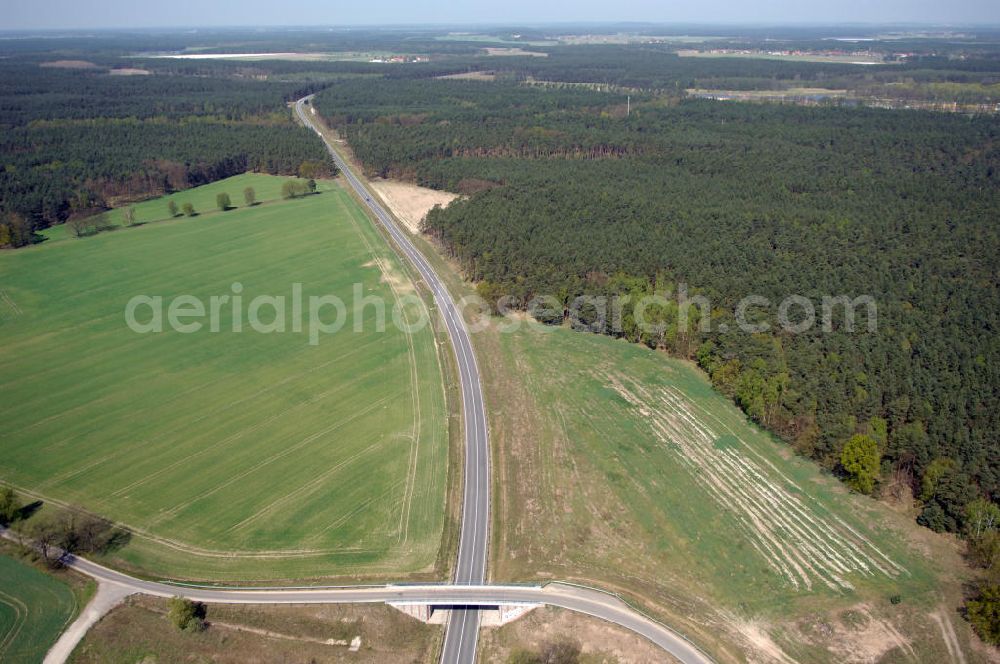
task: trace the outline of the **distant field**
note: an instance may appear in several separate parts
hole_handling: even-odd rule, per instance
[[[495,500],[494,573],[497,579],[526,581],[560,577],[614,589],[657,609],[704,646],[718,640],[720,629],[729,634],[722,641],[769,653],[782,652],[797,661],[841,661],[848,654],[834,650],[857,640],[857,651],[874,661],[893,650],[920,661],[941,661],[947,650],[929,613],[941,610],[941,593],[957,593],[959,586],[939,578],[938,563],[916,553],[907,523],[870,499],[853,496],[754,426],[692,366],[649,350],[604,337],[552,329],[478,336],[488,360],[488,398],[494,418],[499,494]],[[715,653],[726,662],[726,645]],[[888,602],[896,594],[903,599],[898,606]]]
[[[48,650],[76,612],[76,600],[69,586],[26,564],[0,554],[0,662],[40,662]]]
[[[442,41],[479,42],[537,46],[547,46],[556,45],[560,42],[556,40],[540,40],[508,39],[498,35],[455,32],[444,35],[438,35],[433,38]]]
[[[768,100],[775,99],[779,100],[790,97],[810,97],[818,99],[830,99],[844,97],[848,95],[848,90],[805,87],[792,87],[782,90],[751,90],[747,91],[735,90],[717,90],[694,88],[687,89],[686,93],[691,96],[713,98],[725,98],[737,100]]]
[[[809,54],[798,55],[794,54],[785,55],[765,53],[715,52],[690,49],[683,49],[678,51],[678,55],[682,57],[713,58],[736,58],[777,60],[786,61],[867,65],[898,64],[896,61],[888,62],[879,57],[868,56]]]
[[[137,534],[118,555],[125,564],[166,576],[202,579],[267,579],[391,573],[397,576],[433,567],[443,531],[447,454],[447,421],[436,344],[429,326],[408,336],[389,323],[383,333],[375,331],[375,307],[363,310],[361,333],[349,326],[310,345],[305,331],[264,334],[248,330],[246,306],[255,295],[290,296],[293,283],[301,283],[304,295],[337,294],[349,304],[355,282],[363,295],[384,297],[389,308],[412,288],[388,248],[347,193],[334,185],[318,195],[152,224],[0,254],[0,286],[6,299],[0,311],[1,415],[6,423],[0,458],[0,479],[54,501],[72,503],[129,525]],[[122,312],[133,295],[193,296],[233,295],[232,283],[241,282],[245,331],[232,333],[232,307],[222,307],[220,332],[137,334],[126,327]],[[207,210],[217,191],[228,191],[238,206],[243,186],[251,181],[261,199],[272,198],[284,179],[244,175],[174,196]],[[141,221],[166,213],[163,200],[136,206]],[[416,305],[405,309],[408,322],[418,313]],[[265,307],[260,318],[271,321],[271,308]]]
[[[377,57],[390,57],[396,54],[384,52],[264,52],[242,53],[196,52],[192,53],[144,56],[142,57],[193,60],[228,59],[250,61],[271,61],[275,60],[312,62],[317,61],[365,61]]]

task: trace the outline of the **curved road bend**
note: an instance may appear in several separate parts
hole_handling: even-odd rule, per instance
[[[195,601],[210,603],[248,604],[371,603],[396,602],[451,604],[467,606],[494,606],[500,603],[545,604],[587,614],[624,627],[652,641],[683,664],[712,664],[712,660],[679,634],[637,612],[614,596],[595,590],[555,583],[544,586],[457,585],[393,585],[364,587],[255,589],[229,590],[174,585],[138,579],[75,556],[66,556],[67,566],[93,577],[119,597],[139,593],[163,597],[182,596]],[[61,645],[67,656],[75,645],[74,641]],[[469,610],[468,614],[479,615],[475,610]],[[60,647],[62,640],[53,650]]]
[[[323,141],[332,158],[352,188],[361,198],[391,237],[400,252],[413,264],[431,291],[444,319],[456,358],[462,395],[465,439],[464,490],[458,559],[454,579],[455,584],[480,585],[484,584],[488,551],[490,494],[488,434],[480,376],[469,333],[464,320],[454,301],[433,269],[391,217],[375,199],[315,124],[311,112],[306,112],[305,104],[314,95],[310,95],[295,102],[295,112],[304,125],[314,130]],[[479,623],[478,610],[451,610],[442,653],[442,664],[470,664],[475,661]]]

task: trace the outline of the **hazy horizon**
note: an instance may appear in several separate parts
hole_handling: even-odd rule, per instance
[[[986,0],[966,0],[947,4],[926,0],[890,0],[874,3],[857,0],[823,4],[776,0],[747,3],[736,0],[718,0],[700,4],[638,0],[612,5],[594,0],[581,0],[570,5],[513,0],[497,6],[483,6],[479,3],[458,4],[440,0],[419,3],[390,0],[376,4],[328,3],[317,0],[303,0],[290,12],[287,5],[259,0],[208,3],[191,0],[177,0],[168,4],[145,5],[119,0],[98,3],[69,0],[14,0],[0,21],[1,31],[139,28],[326,27],[600,24],[621,23],[740,26],[877,26],[1000,27],[1000,3]]]

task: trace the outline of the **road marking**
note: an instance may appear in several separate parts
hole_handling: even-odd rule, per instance
[[[471,343],[468,327],[453,301],[430,265],[383,208],[369,194],[360,180],[304,112],[303,105],[311,96],[296,101],[295,110],[303,124],[311,128],[322,140],[332,158],[356,193],[361,197],[394,242],[399,252],[409,259],[433,294],[440,310],[444,312],[446,326],[455,354],[462,386],[463,414],[465,425],[465,487],[463,491],[462,520],[455,580],[461,584],[463,577],[468,584],[484,582],[490,530],[482,524],[489,514],[489,462],[488,433],[478,365]],[[478,628],[478,612],[464,610],[460,628],[456,627],[454,614],[449,618],[442,658],[446,656],[453,629],[461,629],[458,652],[453,655],[461,660],[465,630],[470,621],[474,629],[470,661],[474,660]],[[485,504],[486,516],[481,515],[480,502]],[[471,511],[472,520],[468,519],[470,499],[473,504]]]

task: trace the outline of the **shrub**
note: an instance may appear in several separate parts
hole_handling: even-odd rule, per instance
[[[205,628],[204,618],[206,614],[204,605],[181,597],[174,597],[169,600],[168,617],[177,628],[183,631],[200,631]]]
[[[981,588],[978,597],[967,602],[966,607],[966,613],[969,621],[977,633],[985,642],[995,645],[1000,645],[1000,585],[992,584]]]

